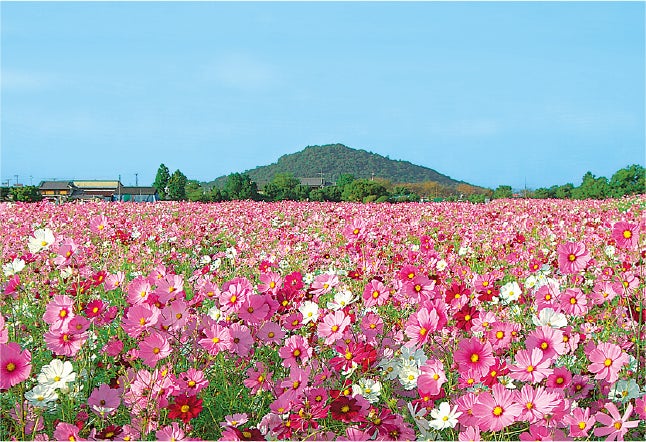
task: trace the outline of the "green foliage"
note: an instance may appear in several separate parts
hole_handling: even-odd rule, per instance
[[[187,199],[186,188],[187,182],[188,182],[187,178],[180,170],[176,170],[169,179],[168,184],[168,193],[167,195],[168,199],[173,200],[179,201]]]
[[[645,193],[646,191],[646,169],[639,165],[634,164],[619,170],[612,176],[609,182],[610,194],[613,197],[617,198],[626,195],[631,195]]]
[[[330,186],[322,188],[316,188],[311,190],[308,198],[312,201],[323,201],[340,202],[342,195],[342,189],[338,186]]]
[[[163,163],[159,166],[153,186],[156,188],[161,200],[167,199],[168,193],[168,184],[171,177],[170,172],[167,166],[166,167]]]
[[[11,187],[9,190],[9,194],[8,196],[10,200],[24,202],[35,202],[43,200],[41,196],[37,186],[22,186],[18,187]]]
[[[233,173],[228,176],[222,195],[223,199],[234,200],[260,200],[260,196],[258,192],[257,184],[251,178],[248,174]]]
[[[555,192],[555,197],[560,199],[564,199],[571,198],[572,193],[574,189],[574,185],[571,183],[565,183],[567,184],[556,187]]]
[[[346,185],[342,193],[342,201],[359,202],[367,202],[374,201],[383,196],[388,196],[388,193],[384,185],[377,182],[365,179],[354,180],[351,184]]]
[[[582,183],[579,187],[572,189],[571,197],[575,199],[603,199],[609,196],[610,190],[607,179],[604,177],[597,178],[589,171],[583,176]]]
[[[356,180],[355,176],[351,174],[342,173],[338,178],[337,177],[336,184],[337,186],[342,189],[347,185],[352,183],[352,182]]]
[[[513,194],[511,186],[507,185],[500,185],[494,190],[493,194],[493,198],[496,199],[510,198],[514,195]]]
[[[287,171],[286,173],[280,173],[275,175],[270,183],[265,186],[264,191],[265,195],[272,201],[291,200],[295,201],[308,199],[310,191],[308,187],[300,184],[300,180]]]

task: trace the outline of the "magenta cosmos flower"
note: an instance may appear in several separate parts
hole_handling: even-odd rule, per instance
[[[571,274],[578,273],[586,267],[591,258],[583,243],[568,242],[560,245],[557,248],[559,268],[563,274]]]
[[[617,344],[602,342],[589,353],[588,357],[591,363],[588,367],[589,371],[596,374],[595,379],[603,379],[609,383],[613,383],[618,380],[618,374],[624,364],[628,364],[628,357]]]
[[[489,392],[483,392],[477,398],[477,402],[472,406],[473,415],[478,418],[478,426],[483,431],[499,431],[511,424],[520,416],[523,407],[514,400],[514,392],[499,384],[495,384],[492,389],[493,395]]]
[[[639,226],[636,224],[625,222],[618,222],[614,224],[611,235],[618,247],[629,249],[634,249],[637,247],[639,238]]]
[[[488,342],[482,343],[478,338],[471,338],[469,339],[464,339],[459,342],[458,349],[454,354],[454,359],[458,366],[458,372],[463,373],[471,370],[476,374],[481,377],[487,374],[490,366],[495,363],[495,359],[492,354],[492,345]]]
[[[15,385],[27,379],[31,371],[31,353],[26,349],[22,351],[18,343],[12,342],[4,344],[0,344],[0,390],[6,390]]]

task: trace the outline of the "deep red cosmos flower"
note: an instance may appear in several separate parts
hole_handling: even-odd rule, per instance
[[[168,417],[171,419],[180,418],[184,423],[188,424],[191,419],[198,416],[202,409],[202,399],[198,399],[194,396],[181,395],[176,397],[175,402],[167,407],[169,410]]]
[[[340,396],[332,402],[330,406],[330,411],[333,418],[343,422],[364,422],[368,403],[364,400],[366,406],[363,406],[356,398],[345,396]]]

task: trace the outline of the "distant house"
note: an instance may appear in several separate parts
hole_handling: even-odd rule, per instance
[[[44,199],[57,202],[68,200],[77,188],[71,181],[43,181],[39,187],[40,194]]]
[[[160,199],[157,191],[155,187],[139,187],[121,186],[117,191],[113,199],[114,201],[133,202],[154,202]]]
[[[107,181],[99,180],[76,180],[72,182],[76,188],[70,199],[73,200],[108,201],[112,201],[115,194],[122,185],[118,180],[111,180]]]
[[[299,178],[301,186],[302,184],[311,188],[320,188],[325,187],[331,185],[331,183],[327,181],[322,177],[307,177],[303,178]]]

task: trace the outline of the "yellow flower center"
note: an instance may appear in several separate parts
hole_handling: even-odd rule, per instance
[[[54,379],[55,382],[59,382],[61,380],[60,376],[55,376]]]
[[[299,357],[301,353],[302,352],[298,349],[295,349],[293,352],[293,356],[295,357]]]
[[[494,416],[499,416],[503,413],[503,409],[499,406],[496,406],[493,411]]]
[[[546,350],[549,346],[550,345],[546,342],[542,342],[540,346],[542,350]]]
[[[62,309],[59,314],[60,319],[61,318],[65,318],[66,317],[68,312],[66,311],[68,310]]]
[[[471,319],[471,315],[467,314],[467,316],[466,314],[464,318],[465,320],[466,321],[470,321]]]
[[[479,361],[479,355],[474,353],[475,354],[472,354],[470,358],[471,362],[475,363]]]
[[[584,430],[586,426],[586,423],[584,421],[580,421],[578,424],[578,426],[580,430]]]
[[[268,335],[269,338],[273,338],[275,335],[275,333],[273,332],[269,332]]]
[[[496,334],[496,338],[498,339],[502,339],[504,336],[504,332],[500,331],[499,330]]]
[[[10,362],[6,365],[6,370],[9,372],[11,372],[15,370],[16,369],[16,365],[14,363]]]
[[[427,332],[427,328],[426,330],[423,326],[418,333],[422,336],[425,336]]]
[[[141,323],[139,324],[143,326],[144,325],[146,321],[145,318],[141,317],[139,322]]]
[[[347,360],[351,360],[353,356],[352,353],[348,352],[346,352],[345,355],[345,359]]]
[[[439,375],[436,373],[433,375],[433,379],[437,381],[439,379]]]
[[[623,233],[623,237],[626,239],[628,239],[632,237],[632,232],[629,230],[625,230]]]
[[[443,416],[442,419],[444,421],[448,421],[449,419],[449,417],[447,416]]]
[[[190,406],[188,405],[182,405],[181,407],[181,411],[182,413],[186,413],[190,410]]]
[[[526,369],[526,371],[531,373],[532,372],[533,372],[535,368],[534,367],[533,365],[529,365]]]
[[[338,331],[339,327],[337,325],[333,325],[331,328],[332,331],[334,332]]]
[[[570,262],[574,262],[576,259],[576,255],[572,254],[569,254],[568,259]]]
[[[213,336],[212,341],[214,344],[218,344],[220,342],[220,338],[216,337],[214,337]]]
[[[160,351],[161,350],[157,347],[154,347],[156,348],[152,348],[154,349],[152,350],[154,354],[158,354]]]
[[[379,297],[379,292],[375,290],[372,294],[372,296],[375,300],[376,299]]]
[[[614,425],[614,428],[618,430],[622,428],[622,421],[618,421],[614,422],[613,427]]]
[[[235,303],[237,299],[237,297],[238,296],[235,295],[231,296],[230,301],[231,303]]]
[[[526,404],[526,408],[529,410],[531,410],[534,406],[535,405],[531,402],[527,402]]]
[[[606,358],[604,362],[604,366],[608,367],[611,366],[613,361],[611,360],[612,359]]]
[[[573,297],[570,299],[570,303],[573,305],[577,304],[577,301],[575,297]]]
[[[560,385],[561,384],[564,382],[564,378],[563,377],[559,377],[556,379],[556,383]]]

